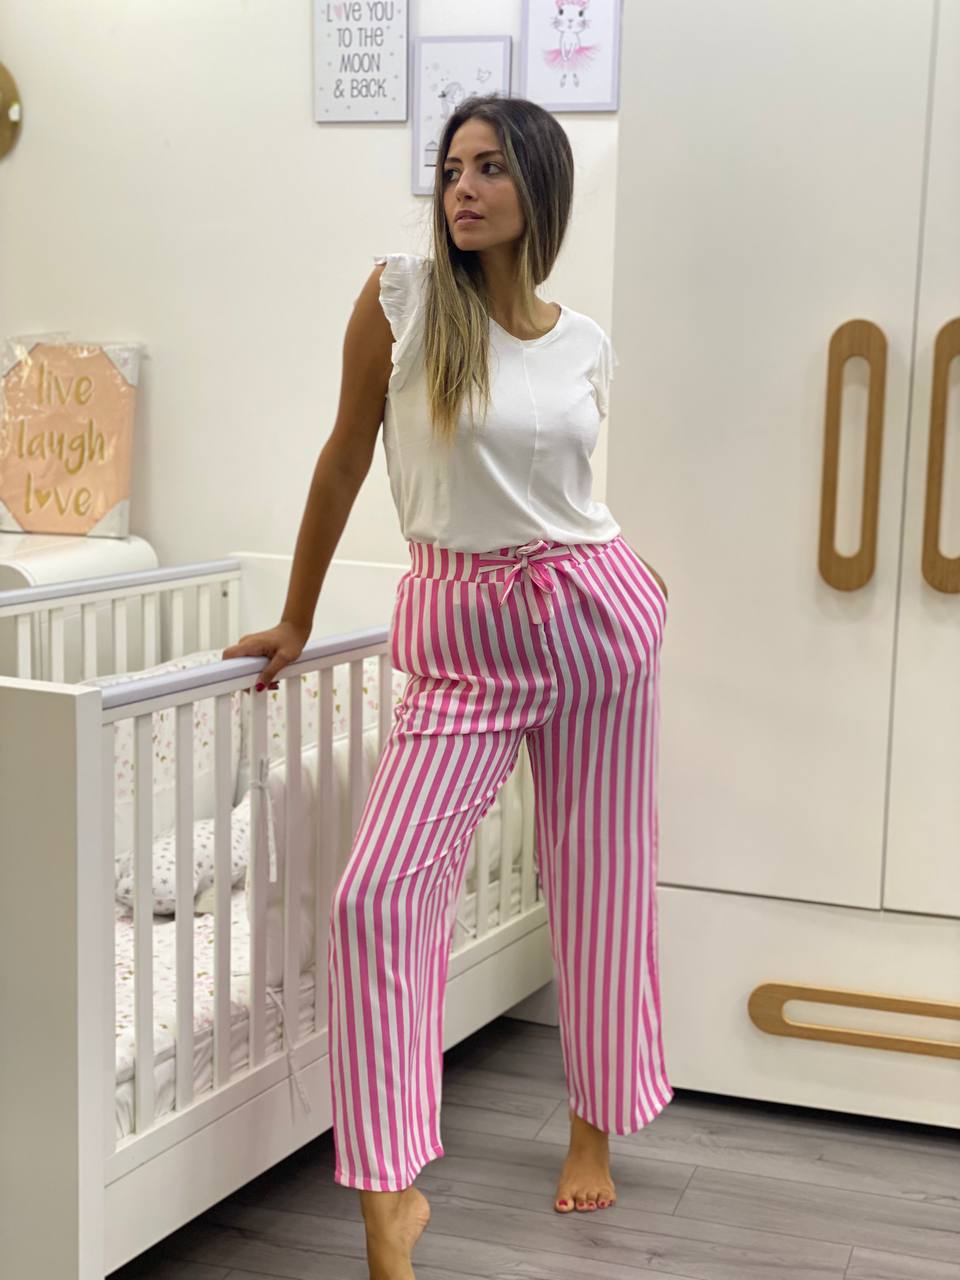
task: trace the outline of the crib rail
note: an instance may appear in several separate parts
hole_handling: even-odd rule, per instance
[[[232,694],[250,687],[267,660],[260,657],[225,660],[186,671],[132,678],[101,690],[104,862],[109,869],[109,905],[113,903],[113,731],[120,719],[133,718],[135,741],[134,922],[135,1060],[135,1124],[124,1144],[155,1125],[152,861],[152,713],[176,707],[176,882],[176,1111],[182,1112],[193,1104],[194,1019],[193,998],[193,706],[200,699],[214,698],[215,806],[214,822],[214,936],[213,1089],[231,1081],[231,865],[230,703]],[[348,787],[351,830],[357,829],[366,795],[363,767],[363,665],[369,655],[379,657],[378,749],[382,749],[391,727],[393,681],[385,627],[326,638],[308,647],[278,675],[285,702],[285,786],[282,1021],[288,1053],[299,1043],[299,1028],[301,848],[291,838],[299,815],[303,741],[302,674],[319,671],[317,766],[319,812],[331,813],[333,797],[333,667],[347,665],[350,675]],[[264,808],[268,791],[257,784],[260,762],[268,760],[266,694],[251,691],[249,708],[251,755],[251,847],[247,875],[251,877],[250,998],[248,1072],[256,1069],[266,1058],[266,909],[268,857]],[[338,873],[333,831],[319,822],[315,828],[314,943],[317,975],[324,975],[330,904]],[[313,1032],[327,1026],[327,982],[314,980]],[[114,1055],[115,1005],[105,1019],[104,1052]],[[105,1142],[108,1157],[117,1146],[112,1105],[106,1118]],[[105,956],[105,980],[113,993],[114,955]]]
[[[87,679],[102,672],[123,673],[133,668],[141,669],[187,652],[187,635],[195,634],[197,649],[208,649],[225,637],[236,638],[239,631],[239,587],[242,563],[235,559],[222,559],[66,582],[0,593],[0,627],[9,619],[16,633],[13,676],[61,681],[72,679],[65,662],[68,648],[65,631],[68,618],[79,612],[80,669],[75,679]],[[109,609],[109,634],[105,637],[99,636],[98,617]],[[188,632],[187,617],[194,619],[194,626]],[[133,646],[132,637],[139,637],[139,645]]]

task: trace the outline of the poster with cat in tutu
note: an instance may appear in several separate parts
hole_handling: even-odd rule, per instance
[[[124,537],[128,534],[134,421],[141,350],[140,344],[94,344],[64,340],[60,334],[8,339],[0,345],[0,530],[32,533]]]
[[[552,111],[597,111],[616,110],[619,104],[619,76],[621,0],[579,0],[575,4],[561,0],[524,0],[521,29],[521,52],[519,74],[519,94]]]

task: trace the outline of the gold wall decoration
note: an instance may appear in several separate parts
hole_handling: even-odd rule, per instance
[[[12,149],[19,137],[21,120],[21,106],[19,92],[11,72],[0,62],[0,158],[6,156]]]
[[[128,536],[134,421],[141,348],[137,343],[98,344],[58,340],[55,334],[48,339],[33,337],[0,340],[0,530],[75,535],[122,537]]]

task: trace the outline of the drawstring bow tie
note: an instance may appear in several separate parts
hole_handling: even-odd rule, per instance
[[[547,567],[551,564],[558,565],[575,559],[571,552],[551,548],[546,540],[538,539],[516,548],[519,558],[510,557],[484,558],[478,573],[492,572],[504,564],[514,564],[507,576],[498,597],[501,607],[505,604],[518,580],[522,580],[526,588],[526,598],[535,623],[541,624],[553,617],[553,597],[558,583]]]

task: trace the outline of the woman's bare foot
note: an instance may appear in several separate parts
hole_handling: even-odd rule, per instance
[[[369,1274],[370,1280],[415,1280],[411,1259],[412,1250],[429,1221],[430,1213],[429,1202],[419,1189],[410,1186],[399,1191],[376,1191],[358,1190],[365,1224]]]
[[[557,1195],[554,1204],[555,1211],[569,1212],[575,1209],[588,1212],[598,1207],[606,1207],[616,1202],[615,1189],[609,1166],[609,1141],[607,1133],[591,1125],[568,1108],[571,1122],[571,1135],[569,1152],[559,1178]]]

